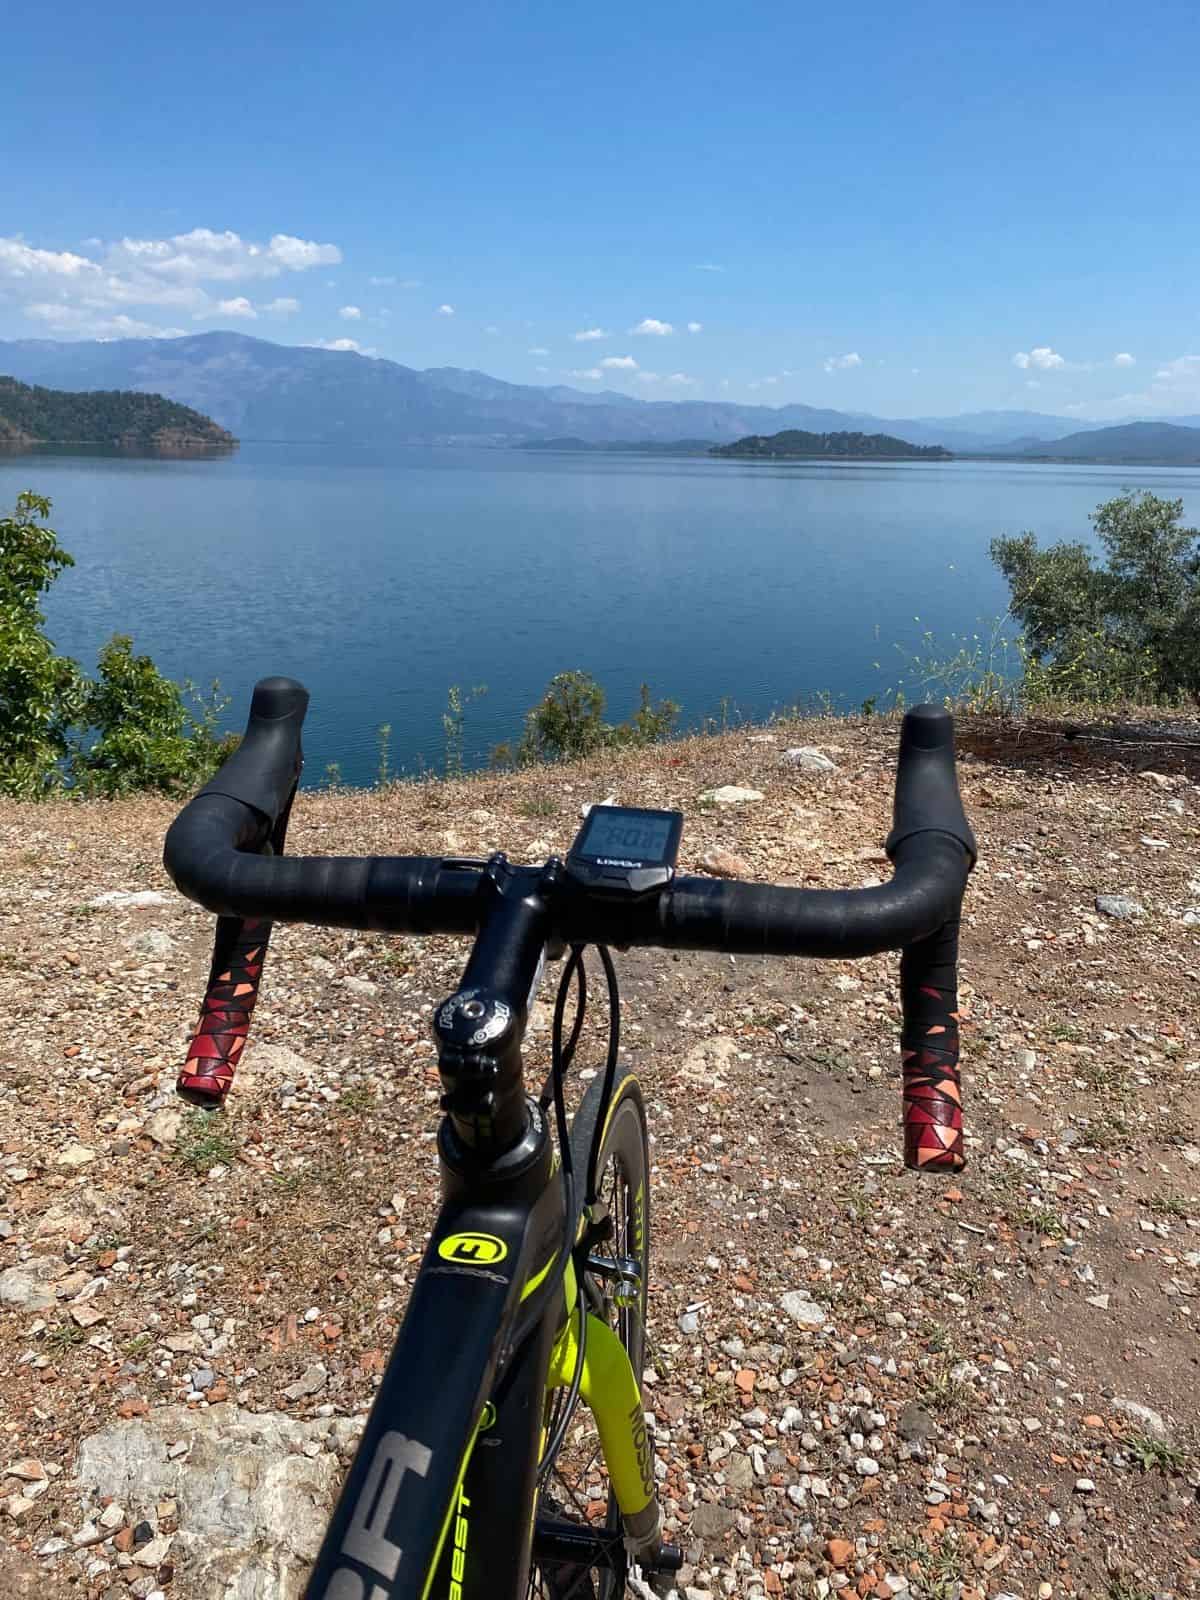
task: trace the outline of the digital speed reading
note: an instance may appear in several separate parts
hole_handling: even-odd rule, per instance
[[[593,892],[608,895],[641,895],[665,887],[673,878],[683,820],[680,812],[593,805],[566,859],[567,876]]]
[[[607,857],[624,857],[641,864],[674,864],[674,854],[670,849],[673,821],[673,813],[635,812],[603,807],[594,807],[572,852],[593,860]]]

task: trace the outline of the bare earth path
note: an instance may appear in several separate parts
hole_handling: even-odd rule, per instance
[[[955,1185],[918,1178],[899,1164],[896,962],[848,964],[622,956],[626,1054],[645,1084],[653,1135],[652,1369],[646,1389],[669,1528],[688,1553],[681,1594],[1172,1598],[1200,1594],[1200,767],[1187,749],[1133,752],[1003,736],[967,738],[963,793],[981,844],[964,933],[967,1172]],[[454,944],[278,928],[246,1061],[222,1119],[178,1114],[171,1092],[211,954],[211,920],[174,894],[158,860],[170,803],[140,800],[108,805],[0,805],[0,1109],[0,1593],[236,1600],[298,1595],[320,1518],[393,1336],[433,1206],[437,1087],[427,1029],[430,1006],[453,986],[465,951]],[[896,727],[878,722],[753,729],[549,771],[344,795],[301,795],[288,846],[296,852],[482,853],[501,845],[517,860],[565,849],[588,800],[683,807],[685,869],[716,847],[736,853],[759,879],[834,887],[882,877]],[[220,1483],[221,1452],[258,1451],[250,1498],[283,1507],[289,1550],[197,1498],[206,1448],[205,1484]],[[820,745],[837,770],[808,774],[782,759],[790,745]],[[759,789],[761,801],[702,806],[700,794],[719,783]],[[156,1463],[144,1483],[124,1461],[135,1444]],[[151,891],[150,904],[95,903],[109,891]],[[1106,894],[1136,902],[1117,917],[1096,909]],[[530,1042],[545,1041],[548,984]]]

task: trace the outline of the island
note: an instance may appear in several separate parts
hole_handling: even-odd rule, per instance
[[[0,446],[21,447],[44,444],[79,444],[183,453],[216,448],[229,449],[237,444],[235,437],[204,414],[157,394],[127,391],[98,391],[70,392],[28,385],[0,375]]]
[[[919,446],[885,434],[866,434],[859,432],[812,433],[801,430],[786,430],[769,436],[751,435],[729,444],[710,447],[709,454],[723,458],[776,460],[783,459],[890,459],[953,460],[950,452],[940,446]]]

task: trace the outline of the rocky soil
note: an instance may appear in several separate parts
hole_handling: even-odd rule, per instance
[[[1200,765],[1188,748],[1093,747],[983,728],[964,737],[963,789],[982,846],[964,924],[964,1047],[969,1169],[953,1184],[905,1172],[900,1161],[896,960],[841,964],[631,954],[621,957],[625,1051],[645,1085],[653,1135],[651,1361],[645,1389],[668,1528],[686,1550],[686,1596],[1100,1597],[1143,1600],[1200,1595],[1200,1298]],[[277,928],[251,1041],[226,1113],[213,1119],[176,1104],[172,1091],[211,955],[211,919],[176,896],[158,860],[171,804],[143,799],[113,804],[0,805],[0,998],[7,1023],[0,1081],[0,1594],[116,1600],[293,1600],[396,1328],[435,1203],[436,1079],[427,1029],[432,1004],[453,987],[465,953],[459,944]],[[896,727],[823,722],[733,733],[548,771],[300,798],[288,847],[298,852],[488,852],[532,860],[566,847],[589,800],[683,807],[684,865],[810,886],[856,885],[882,876]],[[536,1011],[531,1049],[546,1043],[550,985]]]

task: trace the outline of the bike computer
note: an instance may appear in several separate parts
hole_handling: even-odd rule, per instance
[[[564,863],[569,877],[593,892],[616,895],[641,895],[665,887],[673,877],[684,820],[681,812],[601,805],[593,805],[589,811]]]

